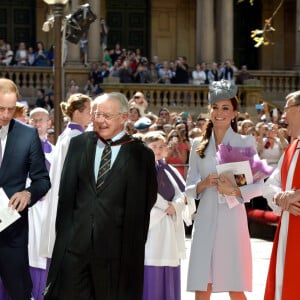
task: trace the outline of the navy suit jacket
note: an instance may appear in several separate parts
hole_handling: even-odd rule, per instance
[[[42,196],[46,194],[50,187],[50,181],[47,169],[45,163],[45,158],[36,128],[27,125],[13,119],[10,123],[7,138],[5,149],[0,170],[0,185],[3,189],[9,198],[15,193],[25,190],[26,185],[26,181],[28,177],[32,180],[30,186],[26,188],[31,194],[31,201],[30,206],[37,202]],[[22,217],[9,226],[0,233],[0,246],[4,245],[12,247],[27,247],[28,241],[28,209],[27,207],[20,213]]]

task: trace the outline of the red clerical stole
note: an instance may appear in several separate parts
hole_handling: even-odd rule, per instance
[[[284,268],[282,292],[281,300],[300,299],[300,285],[299,281],[300,263],[300,218],[290,214],[289,219],[287,242]],[[264,300],[275,300],[276,259],[280,227],[280,223],[279,222],[274,240],[266,286]],[[286,190],[286,184],[288,172],[291,163],[299,141],[298,138],[288,146],[285,152],[284,158],[281,169],[281,176],[282,190]],[[292,185],[292,189],[300,189],[300,157],[299,155],[296,165],[293,177]]]

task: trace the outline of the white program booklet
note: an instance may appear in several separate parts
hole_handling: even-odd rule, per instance
[[[20,218],[20,214],[14,209],[8,206],[9,199],[6,194],[2,187],[1,189],[0,187],[0,232],[2,231],[18,219]]]
[[[218,175],[224,174],[225,175],[229,178],[234,186],[241,186],[253,183],[253,179],[252,172],[249,161],[240,161],[242,162],[237,162],[221,164],[216,166]],[[239,202],[236,198],[235,196],[226,195],[224,196],[220,195],[221,197],[225,199],[229,207],[230,208],[231,208],[239,204]]]

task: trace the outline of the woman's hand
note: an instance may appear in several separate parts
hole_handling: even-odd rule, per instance
[[[240,195],[240,191],[238,187],[234,186],[233,185],[230,180],[227,176],[222,174],[222,175],[219,176],[218,180],[217,189],[220,194],[235,196],[239,196]]]
[[[205,179],[204,182],[206,186],[206,187],[210,187],[215,186],[218,184],[218,174],[214,173],[209,174]]]
[[[197,194],[201,193],[205,188],[209,188],[215,186],[217,186],[218,182],[218,174],[214,173],[210,173],[206,178],[198,183],[196,189]]]

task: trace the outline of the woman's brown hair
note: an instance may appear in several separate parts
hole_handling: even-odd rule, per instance
[[[196,150],[196,151],[202,159],[203,158],[205,157],[205,151],[208,145],[212,132],[213,128],[213,124],[211,120],[209,120],[204,130],[203,136],[199,145]],[[239,101],[237,97],[234,97],[229,100],[231,101],[233,108],[233,110],[236,111],[238,110]],[[236,132],[238,131],[237,118],[236,116],[234,119],[232,119],[231,125],[232,129]]]
[[[84,111],[86,102],[91,102],[92,100],[90,97],[84,94],[78,93],[72,95],[68,98],[67,102],[61,102],[60,104],[62,112],[64,116],[69,117],[69,118],[71,121],[73,117],[73,113],[77,110],[81,111],[80,112]]]

